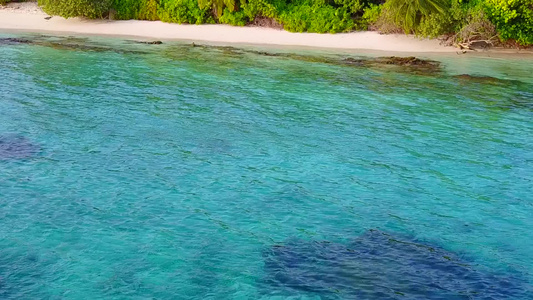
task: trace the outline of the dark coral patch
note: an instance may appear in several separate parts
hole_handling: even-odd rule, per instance
[[[437,247],[418,243],[408,239],[397,237],[375,230],[371,230],[348,245],[336,243],[295,240],[282,245],[274,246],[264,253],[265,265],[265,283],[270,291],[285,293],[311,293],[325,299],[335,298],[350,299],[525,299],[532,295],[531,288],[524,280],[513,274],[495,274],[481,271],[462,261],[454,254]]]
[[[89,39],[73,37],[60,37],[38,36],[34,36],[27,38],[0,38],[0,45],[15,45],[26,44],[52,48],[58,50],[78,51],[87,52],[113,52],[121,54],[146,54],[146,52],[135,50],[128,50],[117,47],[113,47],[92,42]]]
[[[30,44],[31,42],[30,40],[18,38],[0,38],[0,45],[9,45],[26,44]]]
[[[459,74],[461,75],[457,75],[451,76],[455,79],[457,79],[462,83],[478,83],[485,84],[498,85],[519,84],[522,82],[515,80],[510,80],[497,78],[489,76],[479,76],[467,74]]]

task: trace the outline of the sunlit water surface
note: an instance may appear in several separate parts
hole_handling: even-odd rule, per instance
[[[456,54],[438,57],[444,68],[439,75],[419,75],[388,68],[370,68],[339,65],[216,48],[184,47],[177,44],[141,45],[119,40],[94,39],[75,42],[104,45],[103,51],[8,43],[0,44],[0,147],[0,203],[0,299],[336,299],[423,299],[418,291],[410,292],[411,283],[393,279],[410,270],[385,267],[389,262],[402,261],[411,250],[372,254],[385,272],[378,276],[362,267],[347,268],[331,267],[325,259],[333,255],[352,262],[359,258],[341,252],[362,237],[364,246],[382,248],[383,238],[364,237],[375,231],[453,255],[458,264],[487,275],[463,291],[431,286],[431,267],[419,270],[429,288],[425,297],[438,299],[439,290],[449,289],[447,299],[478,299],[494,298],[531,299],[533,276],[533,63],[532,57],[491,58]],[[502,278],[514,287],[499,294],[483,294],[492,283],[490,275]],[[316,252],[329,252],[308,267],[291,261],[317,256]],[[472,80],[452,76],[462,74],[493,77],[489,80]],[[375,281],[367,285],[358,284],[371,276]],[[311,54],[349,57],[357,54]],[[305,280],[295,285],[291,274]],[[288,255],[275,249],[294,249]]]

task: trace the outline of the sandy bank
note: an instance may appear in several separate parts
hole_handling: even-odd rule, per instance
[[[225,43],[261,44],[328,48],[341,49],[359,49],[421,53],[422,52],[454,52],[455,48],[441,46],[437,40],[421,40],[414,37],[403,35],[381,35],[375,32],[359,32],[340,34],[292,33],[276,29],[252,27],[238,27],[223,25],[183,25],[146,21],[99,21],[75,19],[66,19],[54,16],[50,20],[46,20],[47,15],[39,9],[35,3],[12,3],[5,7],[0,9],[0,30],[6,31],[60,33],[121,36],[134,36],[144,38],[163,40],[184,40]]]

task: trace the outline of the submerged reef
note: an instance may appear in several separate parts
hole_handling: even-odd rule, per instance
[[[362,59],[347,58],[343,60],[344,63],[350,65],[357,65],[365,67],[377,68],[392,67],[397,71],[403,71],[416,74],[429,75],[437,74],[442,71],[440,62],[426,59],[422,59],[410,56],[411,57],[403,57],[391,56],[389,57],[381,57]]]
[[[238,48],[230,46],[206,45],[191,43],[193,44],[186,44],[174,45],[167,50],[166,54],[170,57],[181,59],[184,54],[191,54],[200,51],[204,54],[208,52],[219,53],[228,57],[236,57],[244,55],[256,55],[270,57],[278,57],[284,59],[291,59],[300,61],[350,67],[355,67],[374,68],[419,74],[424,75],[435,75],[441,73],[441,62],[413,57],[398,57],[394,56],[386,57],[352,57],[329,55],[320,55],[302,54],[283,52],[276,52],[262,51],[244,48]]]
[[[481,76],[466,74],[459,74],[461,75],[456,75],[452,76],[453,78],[458,80],[462,83],[477,83],[484,84],[499,85],[520,84],[521,82],[516,80],[502,79],[489,76]]]
[[[165,57],[175,60],[180,60],[193,57],[200,59],[207,59],[211,64],[214,59],[213,53],[221,54],[222,59],[229,57],[238,58],[247,55],[253,55],[332,65],[359,68],[368,68],[383,71],[389,71],[437,77],[443,75],[441,62],[412,56],[404,57],[395,56],[373,57],[338,55],[327,55],[305,54],[260,50],[249,48],[242,48],[230,46],[179,43],[168,43],[165,47],[159,48]],[[23,44],[34,45],[62,50],[90,52],[113,52],[121,54],[148,54],[153,49],[130,47],[136,44],[140,46],[153,45],[160,45],[164,43],[160,41],[127,40],[123,41],[130,46],[125,48],[119,44],[113,45],[97,42],[88,38],[68,36],[58,37],[43,35],[0,38],[0,45],[14,45]],[[487,76],[477,76],[463,74],[451,76],[462,82],[471,82],[497,85],[511,83],[516,84],[520,82],[509,80],[504,80]]]
[[[130,42],[133,42],[131,43],[141,44],[154,45],[158,45],[163,44],[163,42],[158,40],[152,41],[140,41],[134,40]]]
[[[399,237],[376,230],[370,230],[349,244],[343,244],[319,241],[292,240],[282,245],[275,245],[264,252],[265,284],[269,292],[293,294],[306,293],[318,295],[323,299],[505,299],[525,299],[533,295],[530,285],[516,274],[497,274],[479,270],[459,259],[457,255],[435,246],[420,243],[403,237]]]
[[[59,50],[79,51],[88,52],[113,52],[121,54],[146,54],[146,51],[134,50],[135,49],[127,50],[122,48],[96,43],[87,38],[81,38],[69,36],[65,37],[55,37],[41,35],[37,36],[33,36],[24,38],[0,38],[0,45],[16,45],[23,44],[34,45],[51,48]]]
[[[0,45],[11,45],[24,44],[28,44],[32,41],[26,39],[20,38],[0,38]]]
[[[32,157],[40,151],[40,147],[38,145],[34,144],[24,137],[19,135],[7,135],[1,136],[0,134],[0,160],[24,159]]]

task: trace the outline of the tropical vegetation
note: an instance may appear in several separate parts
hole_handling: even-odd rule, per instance
[[[49,14],[72,17],[155,20],[169,22],[194,24],[211,23],[220,23],[243,26],[250,24],[267,24],[295,32],[337,33],[358,30],[378,30],[384,33],[411,33],[424,37],[435,37],[444,36],[457,43],[466,41],[507,42],[523,45],[533,45],[533,0],[38,0],[39,4]],[[1,5],[12,0],[0,0]]]

